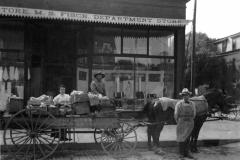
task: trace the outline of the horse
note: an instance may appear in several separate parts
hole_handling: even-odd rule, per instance
[[[165,153],[161,150],[159,141],[160,135],[165,123],[166,122],[171,119],[174,115],[174,108],[175,108],[174,104],[175,104],[180,100],[170,99],[170,103],[172,107],[168,107],[168,106],[164,108],[164,106],[161,101],[162,98],[156,99],[146,103],[144,107],[142,112],[146,115],[147,115],[149,123],[153,125],[148,125],[147,135],[148,133],[148,146],[149,150],[153,149],[155,153],[160,154],[160,155]],[[194,120],[194,127],[191,134],[190,141],[190,151],[195,152],[199,152],[197,148],[197,141],[199,134],[200,130],[207,118],[211,113],[211,109],[215,107],[215,105],[218,105],[220,109],[222,109],[227,106],[226,102],[225,101],[225,96],[222,91],[214,89],[211,89],[206,93],[201,96],[197,97],[193,97],[189,99],[195,102],[199,101],[201,105],[196,105],[196,116]],[[206,110],[200,110],[201,106],[205,106]],[[153,148],[151,145],[151,137],[153,140]]]

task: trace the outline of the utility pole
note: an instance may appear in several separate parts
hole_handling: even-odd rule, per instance
[[[195,49],[196,41],[195,43],[196,27],[196,12],[197,4],[197,0],[195,0],[194,4],[194,8],[193,23],[193,46],[192,50],[191,63],[191,83],[190,90],[192,91],[193,95],[194,97],[195,95],[195,61],[196,53]]]

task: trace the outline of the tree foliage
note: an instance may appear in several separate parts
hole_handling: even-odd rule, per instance
[[[205,33],[198,32],[200,33],[196,33],[196,44],[195,48],[196,52],[195,67],[195,87],[197,87],[204,84],[208,84],[210,88],[216,87],[220,88],[222,85],[220,84],[224,83],[224,77],[226,69],[226,63],[224,59],[222,58],[215,57],[214,54],[216,53],[217,49],[213,43],[214,39],[209,38]],[[186,36],[186,55],[185,53],[186,59],[185,78],[185,82],[184,86],[188,88],[190,87],[191,79],[191,65],[192,45],[193,47],[192,39],[190,34],[189,32]]]

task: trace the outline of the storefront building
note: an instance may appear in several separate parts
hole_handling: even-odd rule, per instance
[[[88,92],[90,83],[94,79],[93,74],[99,71],[104,72],[106,76],[103,81],[106,85],[107,97],[114,99],[125,98],[127,107],[134,110],[140,108],[140,103],[133,103],[129,102],[134,99],[143,99],[150,96],[177,98],[178,94],[182,90],[183,75],[183,62],[185,50],[185,26],[190,22],[185,20],[186,4],[189,0],[117,0],[113,1],[105,0],[42,0],[38,1],[26,0],[17,1],[15,0],[1,0],[0,5],[0,71],[1,101],[3,102],[10,95],[15,95],[24,99],[24,105],[30,97],[37,97],[43,94],[54,96],[58,94],[58,86],[63,83],[67,88],[66,93],[70,93],[73,90]]]

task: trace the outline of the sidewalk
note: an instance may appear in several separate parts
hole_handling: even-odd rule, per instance
[[[215,121],[205,122],[200,132],[198,143],[199,146],[208,145],[208,143],[215,143],[212,145],[220,145],[237,142],[240,142],[240,122],[238,121],[231,121],[223,120],[225,121],[218,120],[220,121]],[[84,134],[76,134],[75,137],[75,143],[74,141],[70,142],[62,143],[59,145],[58,149],[72,149],[76,150],[77,149],[81,150],[92,149],[100,149],[101,145],[95,143],[93,133],[88,133]],[[178,143],[176,141],[176,125],[165,125],[163,130],[160,136],[160,143],[161,147],[177,147]],[[136,130],[138,143],[137,146],[139,148],[146,148],[147,146],[147,127],[140,127]],[[0,140],[1,150],[2,152],[6,151],[6,149],[3,142],[3,130],[1,130],[0,133]],[[93,129],[84,129],[84,131],[93,131]]]

